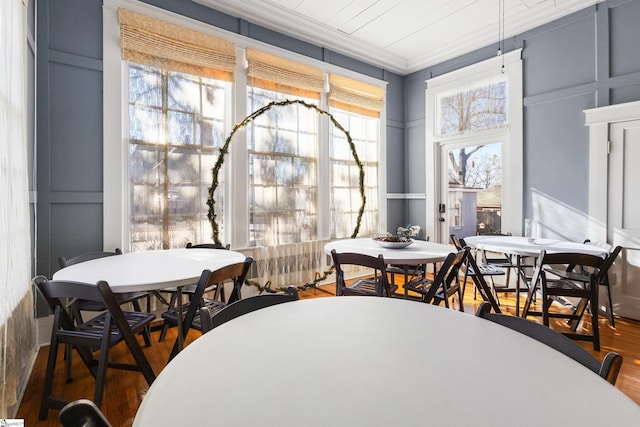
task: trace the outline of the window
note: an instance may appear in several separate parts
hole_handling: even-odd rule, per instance
[[[387,218],[377,204],[385,185],[379,174],[384,130],[380,125],[380,113],[384,106],[384,88],[348,78],[343,85],[338,77],[314,66],[231,43],[209,35],[210,25],[188,22],[189,29],[173,24],[182,20],[155,9],[151,17],[120,9],[118,13],[121,43],[117,47],[110,44],[119,38],[114,34],[105,37],[105,193],[105,246],[129,244],[131,250],[180,247],[188,241],[210,241],[212,233],[205,204],[212,181],[211,171],[232,128],[249,114],[275,101],[301,101],[323,111],[331,111],[350,132],[366,171],[367,209],[360,228],[360,236],[378,228],[378,218]],[[265,273],[258,272],[260,279],[275,285],[313,279],[312,274],[280,281],[272,276],[277,262],[327,258],[322,252],[323,240],[351,235],[360,204],[358,174],[346,140],[325,115],[305,106],[297,104],[274,108],[256,118],[235,135],[218,177],[215,202],[218,239],[253,256],[258,267],[263,264]],[[113,58],[116,48],[124,68],[118,78]],[[121,129],[125,145],[110,142],[122,138],[114,129]],[[306,270],[322,271],[316,260]],[[117,103],[129,113],[121,115],[116,112]],[[287,265],[287,272],[294,272],[294,265]],[[124,87],[122,98],[116,87]],[[280,249],[291,251],[285,257]],[[149,13],[154,8],[140,7]],[[339,187],[335,195],[331,185]]]
[[[256,119],[249,129],[248,145],[249,149],[249,191],[250,229],[249,242],[250,246],[266,246],[315,240],[317,236],[317,222],[318,122],[318,112],[294,104],[285,107],[274,109]],[[272,101],[279,101],[292,98],[284,94],[253,87],[249,88],[249,108],[252,112]],[[302,99],[313,104],[314,100]]]
[[[210,184],[210,172],[219,154],[219,148],[224,140],[225,120],[229,83],[172,72],[152,67],[129,64],[129,146],[130,250],[141,250],[182,247],[189,241],[203,242],[208,240],[211,233],[205,202]],[[222,209],[223,195],[221,190],[217,196],[216,209]]]
[[[500,127],[508,124],[508,103],[507,94],[508,80],[503,76],[485,81],[475,82],[470,85],[457,88],[452,91],[445,92],[437,95],[437,119],[438,125],[437,129],[439,136],[457,135],[465,132],[482,130]]]
[[[361,199],[359,183],[359,170],[354,160],[345,134],[333,126],[331,132],[330,158],[331,214],[331,238],[345,238],[350,237],[354,230],[361,204]],[[379,138],[379,118],[366,116],[359,114],[333,108],[329,111],[345,128],[350,134],[365,172],[364,190],[366,199],[366,203],[359,235],[367,236],[376,234],[379,220],[378,213],[378,160]]]

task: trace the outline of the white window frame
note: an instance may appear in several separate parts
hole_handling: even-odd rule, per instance
[[[486,140],[495,137],[494,141],[499,140],[503,143],[502,174],[502,230],[519,236],[522,226],[523,184],[522,168],[523,164],[522,75],[521,48],[502,55],[426,80],[426,170],[434,172],[426,174],[426,234],[435,236],[435,240],[444,243],[448,242],[449,236],[441,231],[439,217],[438,204],[445,199],[441,192],[442,168],[446,168],[440,158],[441,147],[446,144],[464,139]],[[484,131],[474,131],[472,135],[462,135],[438,136],[436,127],[438,110],[437,105],[438,95],[456,88],[493,77],[500,73],[502,65],[508,78],[508,126]]]
[[[103,204],[103,248],[129,248],[129,210],[128,139],[124,134],[128,120],[128,110],[124,109],[128,89],[126,69],[121,60],[119,25],[116,11],[121,7],[235,42],[237,47],[237,63],[229,127],[247,116],[247,100],[245,48],[252,48],[317,67],[328,73],[336,73],[367,83],[386,88],[386,82],[265,44],[135,0],[104,0],[103,5]],[[234,137],[237,141],[230,146],[228,157],[225,161],[225,194],[233,194],[224,207],[225,239],[235,249],[245,249],[248,241],[248,205],[247,180],[248,154],[246,145],[238,142],[246,140],[246,130],[240,129]],[[378,167],[379,230],[385,230],[387,218],[386,205],[386,108],[380,112]],[[318,240],[329,239],[329,222],[318,225]],[[328,171],[319,166],[318,183],[326,182]],[[330,215],[318,212],[318,221],[329,221]],[[318,107],[328,111],[325,93]],[[328,194],[320,197],[318,202],[321,207],[329,198]],[[319,162],[328,159],[328,154],[320,151]],[[325,130],[321,130],[320,138],[328,138]],[[320,144],[320,150],[327,149],[325,144]],[[322,117],[321,123],[329,121]]]

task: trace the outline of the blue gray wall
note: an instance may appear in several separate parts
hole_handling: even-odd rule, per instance
[[[38,151],[37,272],[49,276],[58,269],[57,257],[62,256],[70,257],[81,253],[102,250],[103,246],[102,209],[103,191],[102,64],[102,0],[38,0],[38,71],[37,118]],[[323,48],[292,38],[213,10],[188,0],[147,0],[148,3],[275,46],[389,82],[387,89],[388,97],[387,127],[389,160],[396,164],[403,164],[404,118],[403,104],[404,92],[403,77]],[[390,211],[390,224],[404,224],[405,213],[402,206],[394,206]],[[402,177],[389,178],[388,188],[390,192],[402,193],[404,184]]]
[[[640,0],[610,0],[506,41],[506,51],[522,46],[524,61],[524,213],[529,217],[534,211],[534,191],[555,198],[578,212],[587,211],[587,132],[583,125],[582,109],[640,99]],[[102,2],[98,0],[39,0],[37,4],[37,190],[37,273],[51,275],[57,268],[57,258],[102,249]],[[425,143],[425,79],[495,56],[495,47],[490,47],[404,77],[317,46],[288,37],[205,7],[189,0],[146,0],[146,2],[257,40],[387,81],[387,163],[401,168],[388,167],[387,187],[388,193],[425,193],[424,149]],[[424,200],[389,200],[388,205],[388,230],[410,223],[423,224],[426,210]]]
[[[524,174],[523,209],[524,217],[538,217],[546,205],[553,205],[562,214],[584,222],[585,227],[577,226],[569,230],[555,228],[553,221],[544,221],[544,234],[561,236],[573,240],[581,240],[587,237],[578,233],[585,231],[588,207],[588,133],[584,123],[583,110],[640,99],[640,0],[609,0],[507,40],[505,51],[523,47],[523,70]],[[407,113],[406,132],[407,170],[411,171],[411,177],[407,178],[406,192],[425,192],[425,170],[419,166],[425,155],[425,80],[495,56],[496,46],[490,46],[459,58],[406,76],[405,106]],[[425,206],[422,199],[410,202],[407,214],[410,221],[417,223],[425,219]]]

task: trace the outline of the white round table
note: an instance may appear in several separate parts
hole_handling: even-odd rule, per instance
[[[517,283],[516,284],[516,313],[520,313],[520,283],[527,280],[521,264],[522,257],[531,257],[538,258],[542,249],[549,253],[558,253],[562,252],[575,253],[580,253],[598,256],[605,258],[608,253],[606,249],[594,245],[547,238],[537,238],[533,241],[529,241],[528,238],[519,236],[507,236],[482,235],[478,236],[472,236],[464,238],[466,244],[471,247],[482,250],[508,254],[516,256]]]
[[[470,426],[613,425],[637,425],[640,418],[640,407],[609,383],[583,366],[547,346],[511,330],[475,316],[436,306],[398,299],[367,297],[326,297],[282,304],[253,312],[228,322],[197,339],[164,368],[145,396],[133,424],[138,427],[176,426],[344,426],[405,426],[428,425]]]
[[[557,253],[562,252],[577,253],[581,253],[599,256],[604,258],[607,254],[607,250],[597,246],[555,239],[543,238],[538,238],[530,243],[526,237],[514,236],[496,236],[483,235],[479,236],[464,237],[465,242],[470,246],[478,249],[529,257],[537,257],[543,249],[548,253]]]
[[[412,265],[425,264],[443,261],[451,253],[455,252],[454,248],[447,245],[419,240],[415,240],[414,243],[407,247],[399,249],[395,249],[385,248],[376,243],[372,238],[358,238],[354,239],[347,239],[334,241],[326,244],[324,248],[325,253],[329,255],[334,248],[338,253],[358,253],[376,257],[381,253],[387,263],[397,265],[407,264]]]
[[[109,284],[113,291],[117,293],[157,290],[168,287],[179,286],[195,283],[205,269],[215,270],[224,266],[244,261],[246,256],[236,251],[207,249],[181,249],[134,252],[126,253],[119,255],[100,258],[72,265],[57,271],[53,276],[53,280],[64,280],[94,283],[103,280]]]

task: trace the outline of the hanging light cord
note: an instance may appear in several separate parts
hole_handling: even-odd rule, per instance
[[[503,73],[505,72],[504,59],[504,54],[503,56],[505,45],[505,30],[504,26],[505,18],[505,11],[504,0],[499,0],[498,3],[499,3],[498,30],[499,35],[498,40],[498,48],[497,55],[502,57],[501,72]]]

